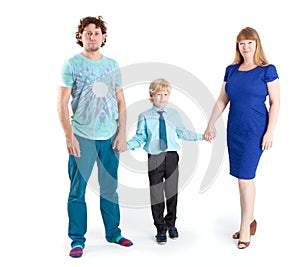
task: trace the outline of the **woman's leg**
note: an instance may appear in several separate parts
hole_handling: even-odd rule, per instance
[[[254,210],[255,200],[256,190],[255,185],[253,180],[238,179],[239,190],[240,194],[241,218],[240,230],[239,233],[240,233],[239,240],[243,242],[250,242],[250,225],[251,223],[254,219]],[[238,247],[244,247],[246,246],[242,244]]]

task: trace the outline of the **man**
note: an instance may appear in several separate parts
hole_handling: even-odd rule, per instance
[[[106,240],[124,246],[129,246],[133,245],[131,241],[123,237],[119,228],[120,218],[117,190],[118,178],[119,152],[126,151],[126,105],[124,96],[121,86],[121,77],[119,68],[116,61],[100,53],[100,48],[104,46],[106,41],[106,25],[101,16],[97,17],[86,17],[80,20],[76,34],[77,44],[83,48],[82,52],[67,60],[62,69],[62,84],[59,88],[58,101],[58,112],[60,121],[65,134],[69,158],[68,169],[70,181],[70,189],[68,201],[68,210],[69,222],[68,235],[72,241],[69,256],[74,257],[82,257],[85,241],[85,234],[87,230],[87,212],[85,200],[86,186],[94,165],[97,161],[98,171],[98,179],[100,187],[100,208],[105,228]],[[72,115],[70,124],[69,102],[71,97]]]

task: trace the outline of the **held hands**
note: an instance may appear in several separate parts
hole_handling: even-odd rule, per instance
[[[127,149],[126,137],[125,134],[123,134],[119,133],[116,137],[113,142],[112,148],[116,150],[119,153],[126,151]]]
[[[216,130],[214,126],[207,126],[207,127],[204,133],[204,140],[207,141],[211,142],[215,137],[216,135]]]

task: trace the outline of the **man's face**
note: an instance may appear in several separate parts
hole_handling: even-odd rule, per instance
[[[101,44],[105,41],[106,35],[107,34],[102,34],[101,28],[96,28],[96,25],[92,23],[85,27],[83,32],[80,36],[81,40],[83,44],[83,48],[87,51],[91,52],[95,52],[98,51],[101,46]]]

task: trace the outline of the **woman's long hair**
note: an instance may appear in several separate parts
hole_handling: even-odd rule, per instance
[[[242,29],[237,36],[236,41],[236,49],[235,56],[234,60],[232,64],[241,64],[245,61],[239,50],[239,42],[243,40],[255,40],[256,42],[256,50],[254,56],[254,63],[259,66],[265,66],[269,64],[262,47],[261,41],[259,36],[256,30],[250,27],[245,27],[247,28]]]

